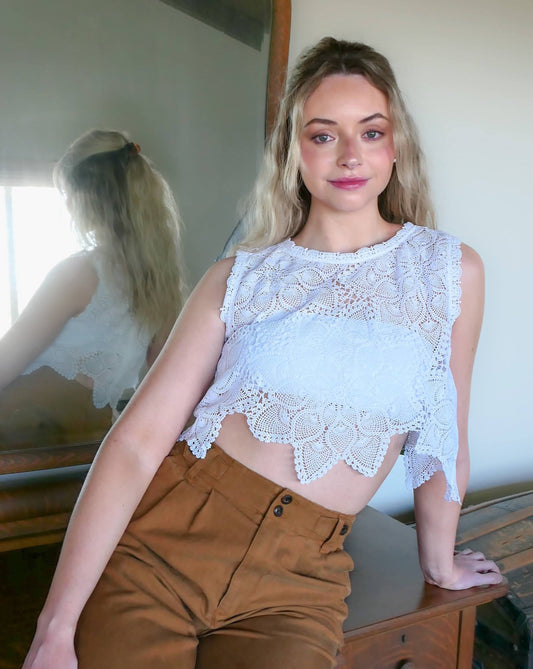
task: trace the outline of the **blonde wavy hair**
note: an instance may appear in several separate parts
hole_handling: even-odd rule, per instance
[[[311,195],[303,183],[299,171],[299,144],[303,120],[303,110],[306,100],[326,77],[337,74],[362,74],[369,82],[386,95],[389,103],[393,132],[396,161],[390,181],[377,200],[381,217],[392,223],[403,223],[407,221],[434,228],[435,224],[424,158],[415,124],[407,110],[390,64],[385,57],[366,44],[337,40],[331,37],[325,37],[302,54],[294,67],[288,82],[285,95],[281,102],[276,124],[267,143],[262,168],[253,194],[246,204],[244,240],[238,245],[247,248],[261,248],[296,235],[304,226],[310,210]]]
[[[127,296],[132,314],[140,324],[153,334],[171,326],[182,307],[184,295],[183,266],[180,241],[181,223],[179,212],[170,188],[164,178],[125,133],[112,130],[91,130],[74,141],[55,167],[54,182],[65,197],[74,227],[86,249],[97,248],[102,250],[110,276],[119,277],[120,286]]]

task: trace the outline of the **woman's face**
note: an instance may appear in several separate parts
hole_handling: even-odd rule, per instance
[[[319,209],[325,213],[344,212],[377,211],[377,197],[387,186],[393,169],[394,151],[389,105],[386,96],[361,75],[346,75],[338,74],[325,78],[306,101],[303,111],[303,127],[300,139],[300,174],[312,197],[312,207],[315,212]]]

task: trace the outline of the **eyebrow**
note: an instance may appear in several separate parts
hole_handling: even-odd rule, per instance
[[[333,126],[333,125],[337,125],[337,122],[330,119],[320,118],[317,117],[312,119],[303,126],[306,127],[314,123]],[[363,124],[379,118],[388,121],[390,120],[384,115],[380,113],[376,113],[362,119],[357,123]]]

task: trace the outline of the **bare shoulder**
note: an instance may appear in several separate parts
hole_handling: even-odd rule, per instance
[[[79,313],[85,309],[97,289],[98,283],[98,275],[94,266],[92,256],[90,252],[75,254],[66,258],[58,263],[48,274],[46,282],[59,298],[64,300],[69,306],[70,316]]]
[[[199,332],[206,334],[210,328],[223,331],[224,325],[220,317],[220,310],[223,304],[228,280],[234,263],[234,258],[226,258],[215,263],[208,269],[196,285],[186,301],[167,340],[167,349],[174,347],[177,342],[181,342],[183,333],[192,329],[197,331],[196,342],[200,340]]]
[[[65,258],[55,265],[49,274],[59,277],[76,281],[80,278],[84,280],[91,279],[97,280],[97,275],[90,251],[86,253],[77,253]]]
[[[484,280],[484,267],[483,262],[479,254],[470,246],[463,243],[461,245],[461,271],[462,269],[461,282],[463,291],[468,289],[475,290],[483,286]]]
[[[461,305],[460,314],[454,324],[452,335],[452,349],[456,349],[465,343],[467,350],[475,351],[481,327],[484,308],[484,266],[481,258],[475,250],[466,244],[461,244]]]
[[[234,256],[218,261],[211,266],[200,280],[192,292],[190,300],[204,299],[209,296],[214,302],[221,306],[225,295],[228,279],[231,273],[235,260]]]
[[[210,282],[218,283],[222,282],[225,286],[230,275],[235,261],[235,257],[228,257],[214,263],[207,271],[202,280]]]

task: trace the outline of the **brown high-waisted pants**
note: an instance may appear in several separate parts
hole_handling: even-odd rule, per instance
[[[336,513],[317,505],[249,470],[213,444],[205,459],[197,459],[183,442],[178,444],[164,461],[141,502],[80,619],[76,641],[80,669],[331,669],[342,640],[342,624],[346,614],[345,598],[349,592],[349,572],[354,564],[341,545],[355,517]]]

